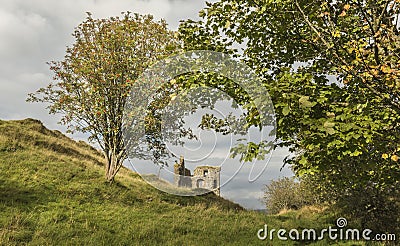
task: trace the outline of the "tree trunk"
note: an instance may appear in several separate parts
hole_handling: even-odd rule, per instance
[[[120,154],[115,153],[114,151],[110,150],[109,153],[106,154],[106,160],[107,160],[105,169],[106,176],[106,180],[110,183],[112,183],[113,182],[115,177],[119,170],[122,165],[123,159]]]

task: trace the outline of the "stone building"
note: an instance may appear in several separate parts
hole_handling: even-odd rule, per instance
[[[176,186],[181,187],[185,187],[194,189],[197,188],[207,189],[213,191],[216,195],[220,196],[220,172],[221,168],[214,166],[200,166],[196,167],[192,176],[189,169],[185,168],[184,158],[181,155],[179,163],[175,161],[174,170],[174,181]]]

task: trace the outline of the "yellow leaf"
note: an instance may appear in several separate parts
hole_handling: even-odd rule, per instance
[[[382,153],[382,158],[385,159],[387,159],[388,158],[388,154],[384,153],[383,155]]]
[[[388,66],[383,65],[381,69],[383,71],[381,72],[387,73],[391,73],[392,71],[390,67]]]
[[[337,29],[333,34],[332,32],[332,36],[335,37],[340,37],[341,35],[339,31]]]
[[[344,5],[344,9],[346,10],[350,9],[350,5],[349,4],[345,4],[347,5]]]
[[[176,94],[172,94],[170,95],[171,101],[172,101],[176,99],[177,95]]]
[[[225,28],[230,28],[230,21],[228,20],[225,25]]]
[[[398,157],[397,155],[392,155],[391,158],[391,160],[397,162],[399,158]]]

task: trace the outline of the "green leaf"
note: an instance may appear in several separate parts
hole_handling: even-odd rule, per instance
[[[288,106],[285,106],[282,110],[282,114],[285,116],[287,116],[289,114],[290,110]]]
[[[335,124],[334,122],[326,121],[323,126],[326,128],[332,128],[336,125]]]
[[[335,134],[336,130],[335,132],[335,129],[331,128],[326,128],[326,132],[330,135]]]
[[[316,104],[309,101],[309,96],[303,96],[299,98],[299,101],[300,107],[309,108],[314,106]]]

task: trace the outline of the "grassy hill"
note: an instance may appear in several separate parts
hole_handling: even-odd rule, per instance
[[[40,121],[29,119],[17,121],[0,121],[0,245],[178,245],[288,245],[296,243],[289,241],[260,241],[255,233],[267,223],[269,228],[326,228],[334,223],[335,218],[332,214],[309,209],[272,216],[252,211],[245,211],[238,205],[212,194],[194,197],[181,197],[163,193],[150,186],[135,173],[123,168],[117,176],[116,181],[113,185],[104,182],[103,169],[103,159],[101,153],[84,142],[76,142],[59,132],[46,129]],[[319,241],[316,245],[326,245],[328,241]]]

